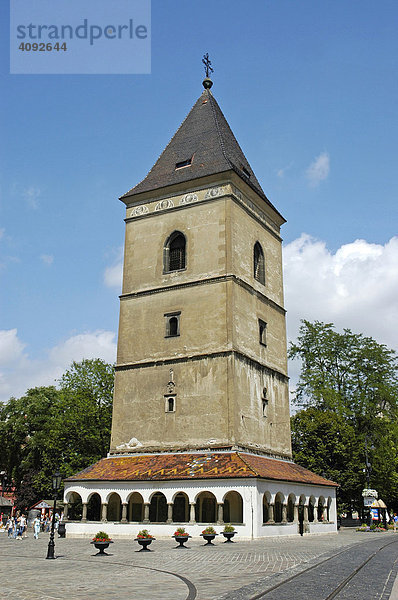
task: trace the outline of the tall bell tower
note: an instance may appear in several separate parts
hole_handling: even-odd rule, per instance
[[[111,444],[110,454],[151,453],[206,449],[242,449],[279,457],[291,458],[285,319],[280,228],[285,220],[264,193],[211,91],[212,81],[206,76],[203,92],[147,176],[120,199],[126,204],[123,286],[120,301],[120,317]]]

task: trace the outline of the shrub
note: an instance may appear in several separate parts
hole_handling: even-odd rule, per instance
[[[205,528],[206,529],[202,531],[202,534],[209,534],[213,535],[217,533],[216,532],[215,529],[211,526],[209,526]]]
[[[94,537],[92,540],[94,542],[107,542],[111,541],[111,539],[107,533],[102,531],[99,531]]]
[[[137,535],[138,540],[139,539],[153,539],[154,537],[149,533],[147,529],[143,529],[142,531],[141,529]]]

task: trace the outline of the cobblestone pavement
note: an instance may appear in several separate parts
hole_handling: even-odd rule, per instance
[[[153,600],[210,600],[234,598],[250,599],[257,592],[272,586],[274,582],[289,578],[293,574],[351,547],[374,541],[375,535],[393,540],[394,533],[380,534],[360,533],[350,530],[343,530],[339,533],[309,537],[274,538],[225,544],[220,541],[213,547],[204,547],[201,539],[191,539],[186,550],[175,549],[174,540],[157,540],[152,543],[153,553],[139,553],[137,543],[131,540],[115,540],[108,550],[109,556],[94,556],[96,551],[87,539],[56,539],[55,553],[58,560],[45,560],[49,534],[41,534],[39,540],[34,540],[32,535],[22,541],[8,539],[4,533],[0,533],[0,598],[19,600],[79,600],[89,599],[104,600],[110,598],[121,600],[136,600],[146,598]],[[306,600],[313,600],[307,589]],[[389,547],[398,552],[397,543]]]

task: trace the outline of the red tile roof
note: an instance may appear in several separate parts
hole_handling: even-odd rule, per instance
[[[209,452],[207,453],[177,453],[173,454],[137,455],[104,458],[74,476],[69,477],[66,481],[151,481],[201,479],[236,478],[260,478],[329,486],[337,486],[337,484],[322,477],[292,462],[268,458],[263,456],[239,452],[221,453]]]

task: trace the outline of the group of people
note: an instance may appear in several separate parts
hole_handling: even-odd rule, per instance
[[[27,519],[25,514],[17,513],[15,516],[9,517],[5,525],[5,528],[7,532],[8,538],[17,539],[22,540],[23,536],[25,539],[27,536]]]
[[[7,533],[8,538],[21,540],[27,537],[28,522],[25,514],[17,512],[15,516],[8,517],[5,523],[5,530]],[[38,539],[40,532],[49,532],[51,527],[51,517],[48,515],[37,515],[32,523],[34,538]],[[57,529],[62,516],[56,511],[55,518],[55,528]]]

